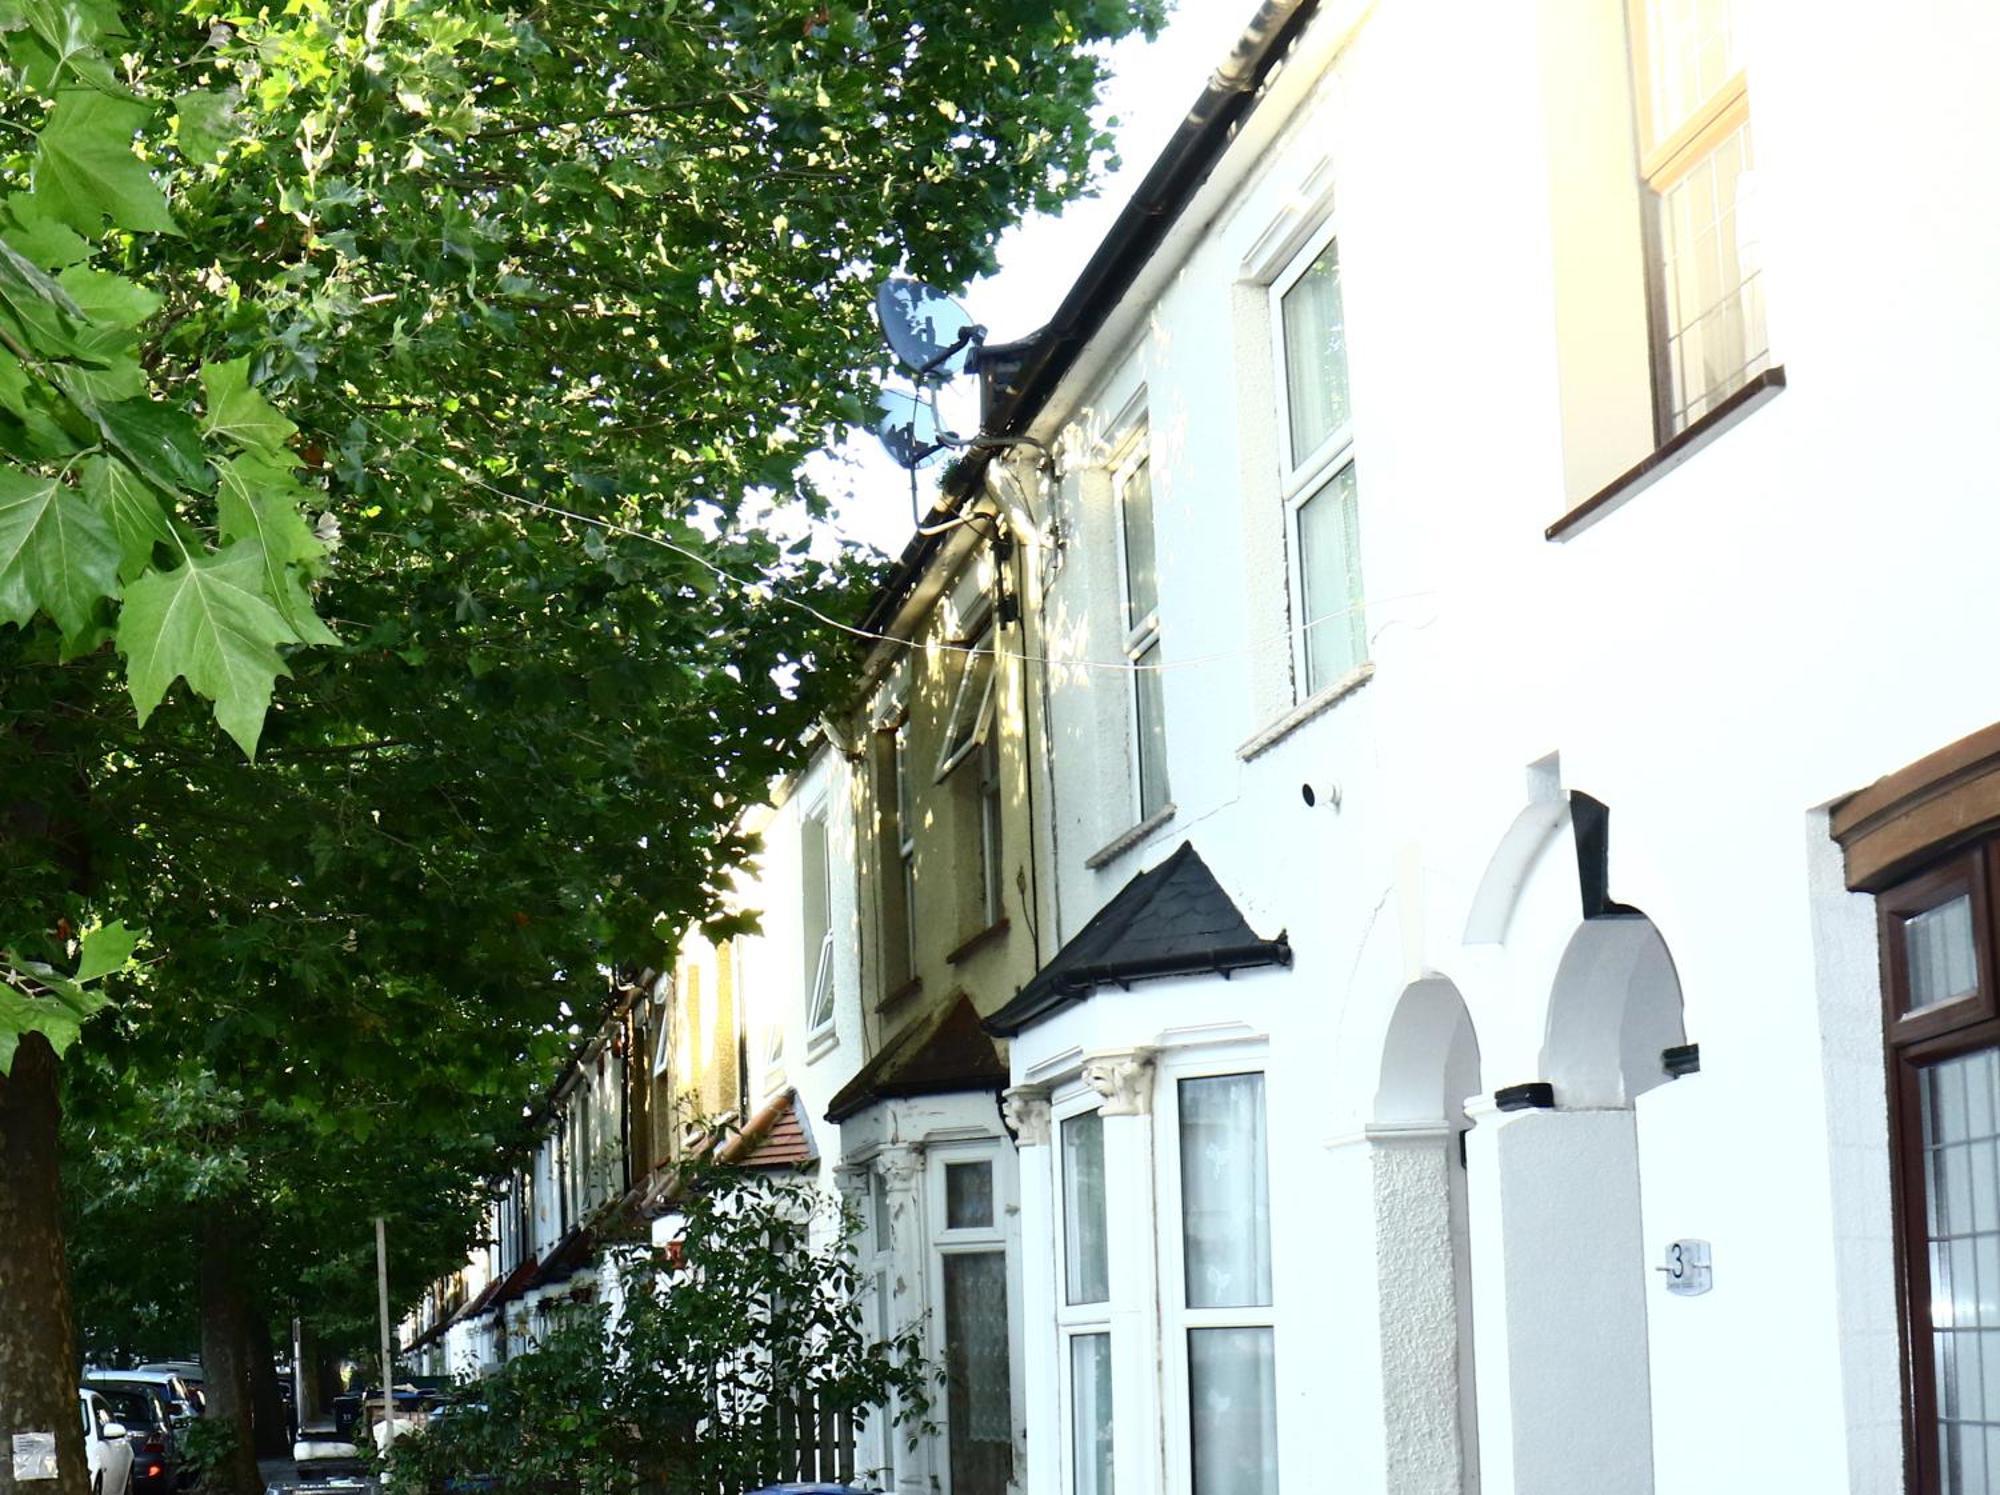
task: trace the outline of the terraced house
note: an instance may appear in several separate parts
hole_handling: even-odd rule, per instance
[[[913,1452],[881,1441],[858,1461],[898,1492],[1255,1495],[1326,1488],[1411,1495],[2000,1490],[2000,1022],[1995,1005],[2000,596],[1985,574],[2000,537],[1985,439],[2000,401],[1995,91],[2000,11],[1966,0],[1844,18],[1756,0],[1273,0],[1257,10],[1046,329],[982,354],[983,430],[863,623],[880,636],[856,698],[768,811],[762,877],[740,891],[765,924],[740,950],[745,1109],[790,1104],[823,1180],[855,1203],[881,1324],[923,1323],[948,1381],[942,1428]]]

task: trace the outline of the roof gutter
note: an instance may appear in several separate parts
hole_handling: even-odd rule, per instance
[[[1140,959],[1076,966],[1057,975],[1043,993],[1043,999],[1002,1023],[989,1019],[982,1025],[994,1036],[1012,1037],[1061,1010],[1079,1002],[1101,986],[1114,985],[1127,990],[1135,981],[1184,976],[1218,974],[1227,979],[1240,970],[1269,966],[1290,967],[1294,956],[1287,936],[1282,933],[1276,938]]]
[[[1020,343],[982,348],[982,435],[1020,435],[1056,389],[1155,253],[1255,107],[1263,84],[1318,8],[1318,0],[1265,0],[1227,59],[1217,71],[1139,185],[1045,327]],[[860,626],[871,631],[883,631],[943,538],[921,532],[914,536],[873,600]],[[975,447],[951,469],[937,508],[952,512],[979,491],[994,450]]]

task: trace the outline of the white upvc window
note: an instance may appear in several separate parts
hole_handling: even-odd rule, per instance
[[[800,823],[803,1008],[810,1038],[831,1032],[834,1022],[833,947],[830,849],[825,805],[821,804],[806,812]],[[782,1023],[776,1029],[782,1036]]]
[[[1119,521],[1119,548],[1125,655],[1132,665],[1133,777],[1137,819],[1145,822],[1169,803],[1164,692],[1153,488],[1147,433],[1142,427],[1113,473]]]
[[[1057,1279],[1058,1373],[1062,1422],[1064,1489],[1067,1495],[1113,1495],[1115,1434],[1113,1425],[1110,1263],[1103,1118],[1092,1097],[1090,1108],[1057,1115],[1053,1122],[1056,1154],[1055,1231],[1059,1245]]]
[[[1747,80],[1739,54],[1734,0],[1628,0],[1641,149],[1641,169],[1655,225],[1650,263],[1659,438],[1665,441],[1710,412],[1771,364],[1754,207],[1754,176]]]
[[[1163,1074],[1155,1092],[1155,1121],[1159,1139],[1160,1301],[1168,1428],[1183,1430],[1168,1439],[1168,1458],[1179,1475],[1170,1484],[1193,1495],[1278,1495],[1276,1348],[1264,1073],[1235,1066],[1178,1068]]]
[[[940,783],[991,735],[996,681],[992,611],[989,603],[965,631],[965,640],[958,650],[959,676],[940,756],[936,777]]]
[[[1016,1355],[1006,1231],[1013,1204],[1010,1176],[996,1142],[933,1145],[927,1153],[927,1203],[931,1241],[931,1300],[936,1306],[937,1357],[946,1375],[940,1402],[944,1432],[942,1495],[1005,1495],[1014,1478],[1014,1446],[1017,1421],[1012,1370]]]
[[[1366,635],[1358,526],[1358,497],[1338,240],[1331,220],[1311,237],[1271,286],[1273,336],[1281,401],[1281,483],[1287,521],[1298,696],[1306,699],[1343,681],[1366,662]]]

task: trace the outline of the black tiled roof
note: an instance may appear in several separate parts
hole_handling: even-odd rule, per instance
[[[1124,988],[1136,980],[1213,972],[1226,976],[1236,970],[1265,965],[1290,966],[1292,953],[1284,932],[1272,940],[1259,939],[1189,841],[1158,866],[1137,875],[1025,985],[1013,999],[984,1022],[988,1033],[1010,1038],[1111,983]]]
[[[914,1022],[891,1040],[829,1101],[825,1119],[836,1124],[880,1100],[929,1094],[1004,1090],[1009,1082],[1008,1068],[981,1025],[970,998],[962,995],[936,1013]]]

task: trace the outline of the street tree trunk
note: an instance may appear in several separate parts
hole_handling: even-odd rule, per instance
[[[252,1312],[249,1319],[250,1366],[256,1453],[260,1459],[286,1457],[291,1452],[291,1440],[286,1420],[269,1317],[266,1312]]]
[[[232,1434],[226,1462],[211,1473],[204,1487],[218,1495],[260,1495],[264,1487],[258,1473],[253,1422],[250,1311],[245,1281],[240,1227],[233,1211],[218,1206],[204,1214],[199,1276],[202,1324],[201,1339],[206,1398],[205,1417],[221,1422]]]
[[[0,1495],[87,1495],[89,1484],[77,1395],[79,1374],[73,1314],[61,1224],[58,1161],[60,1106],[58,1058],[44,1037],[31,1032],[21,1038],[9,1077],[0,1077],[0,1306],[0,1464]],[[57,1481],[13,1481],[13,1436],[31,1432],[55,1433],[59,1473]]]

